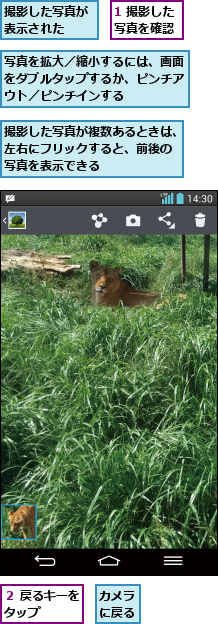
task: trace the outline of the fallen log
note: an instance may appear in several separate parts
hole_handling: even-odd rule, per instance
[[[37,253],[30,251],[26,251],[19,249],[8,249],[1,252],[1,271],[4,271],[13,268],[23,267],[25,269],[43,271],[50,273],[56,272],[66,274],[66,275],[71,273],[75,270],[81,269],[81,265],[75,264],[67,264],[63,261],[66,259],[70,259],[71,255],[50,255],[43,253]]]

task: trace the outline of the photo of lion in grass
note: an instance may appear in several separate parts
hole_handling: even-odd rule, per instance
[[[216,322],[217,238],[211,234],[208,290],[203,289],[204,238],[203,234],[186,236],[186,280],[181,279],[181,242],[179,235],[27,235],[19,233],[2,236],[2,248],[27,251],[28,268],[3,265],[1,299],[2,317],[2,502],[5,507],[5,526],[9,527],[8,509],[14,511],[18,500],[31,508],[33,501],[37,504],[37,548],[47,549],[216,549],[216,405],[217,353]],[[10,540],[3,531],[2,548],[34,549],[36,542],[30,539]],[[34,270],[31,263],[35,264],[46,258],[47,270]],[[19,515],[20,531],[34,531]],[[14,515],[11,519],[12,537],[17,536]],[[57,272],[49,272],[49,256]]]
[[[10,525],[10,531],[13,532],[18,533],[21,528],[23,535],[24,539],[29,539],[29,530],[30,532],[30,538],[35,539],[35,506],[24,506],[20,506],[18,510],[14,512],[10,510],[8,513],[9,517]]]
[[[90,264],[92,287],[92,292],[91,301],[93,305],[101,305],[114,306],[119,305],[120,301],[124,306],[133,307],[140,305],[151,305],[158,298],[158,294],[151,293],[133,289],[123,281],[119,279],[119,274],[121,271],[121,267],[112,268],[108,266],[101,266],[95,261],[91,261]]]

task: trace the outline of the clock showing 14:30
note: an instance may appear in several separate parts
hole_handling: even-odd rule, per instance
[[[199,203],[212,203],[213,201],[213,196],[211,195],[201,195],[203,196],[195,195],[192,199],[192,196],[190,195],[188,195],[189,204],[190,203],[194,202]]]

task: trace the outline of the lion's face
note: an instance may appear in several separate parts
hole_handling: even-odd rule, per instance
[[[18,533],[19,530],[23,525],[25,518],[23,514],[24,513],[19,513],[19,511],[14,512],[10,511],[9,510],[10,529],[13,532]]]
[[[121,268],[117,267],[113,269],[108,266],[99,266],[98,262],[94,261],[90,261],[91,278],[92,284],[96,292],[100,293],[105,294],[109,292],[115,292],[120,284],[119,275]]]

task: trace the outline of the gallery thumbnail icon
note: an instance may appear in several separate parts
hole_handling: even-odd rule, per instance
[[[15,211],[13,211],[8,212],[8,229],[26,229],[26,212]]]

